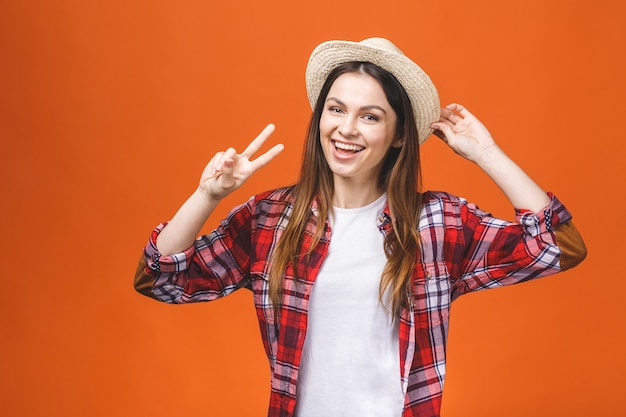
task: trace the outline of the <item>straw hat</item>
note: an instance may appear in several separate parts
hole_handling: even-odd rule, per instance
[[[403,54],[401,50],[388,40],[383,38],[369,38],[360,42],[342,41],[337,40],[324,42],[316,47],[310,57],[306,72],[306,82],[308,98],[312,108],[314,108],[323,84],[332,70],[343,63],[354,61],[370,62],[393,74],[405,89],[411,101],[417,127],[420,145],[432,134],[431,124],[439,120],[440,104],[437,90],[428,75],[416,64]]]

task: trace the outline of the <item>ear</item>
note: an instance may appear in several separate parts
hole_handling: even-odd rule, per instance
[[[395,148],[400,148],[403,146],[404,142],[404,137],[399,137],[401,138],[397,138],[394,142],[392,142],[391,146]]]

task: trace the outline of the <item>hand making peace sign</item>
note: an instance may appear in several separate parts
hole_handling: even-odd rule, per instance
[[[267,139],[273,132],[275,128],[274,124],[269,124],[264,129],[247,147],[241,154],[237,154],[234,148],[229,148],[225,151],[217,152],[205,168],[201,176],[199,188],[206,193],[209,197],[219,200],[223,198],[238,188],[253,174],[259,169],[268,163],[284,149],[283,144],[278,144],[252,161],[252,156],[258,151]]]

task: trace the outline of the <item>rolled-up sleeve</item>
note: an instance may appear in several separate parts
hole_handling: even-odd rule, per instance
[[[167,303],[186,303],[213,300],[229,294],[239,288],[247,286],[251,227],[250,201],[233,209],[225,220],[212,232],[197,239],[192,246],[182,252],[164,256],[159,253],[156,244],[157,237],[167,223],[163,223],[154,229],[146,246],[135,275],[135,289],[140,293]]]
[[[555,231],[571,221],[571,214],[554,195],[550,194],[550,202],[545,208],[536,213],[525,210],[516,210],[516,222],[509,222],[498,219],[470,204],[463,201],[457,208],[463,235],[456,238],[456,259],[462,258],[462,266],[455,281],[455,289],[457,296],[467,292],[513,284],[556,273],[561,270],[561,258],[562,252],[557,243]]]

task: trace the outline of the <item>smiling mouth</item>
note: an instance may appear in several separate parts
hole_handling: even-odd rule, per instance
[[[358,145],[345,143],[341,142],[333,141],[333,144],[336,149],[341,151],[345,151],[354,152],[354,153],[359,152],[366,148],[363,147]]]

